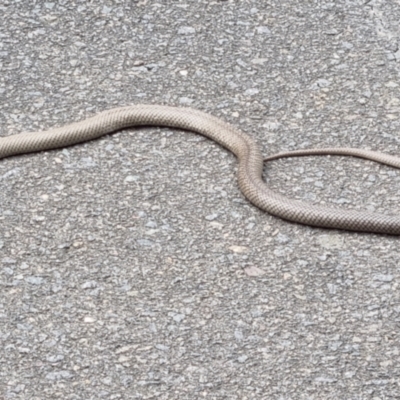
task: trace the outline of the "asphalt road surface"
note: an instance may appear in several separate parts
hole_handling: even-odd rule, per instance
[[[211,141],[188,132],[150,127],[126,130],[83,145],[0,160],[0,399],[186,399],[379,400],[400,398],[400,272],[399,237],[310,228],[284,221],[256,209],[238,191],[235,156]],[[143,103],[189,106],[212,113],[255,137],[266,155],[285,150],[346,145],[399,154],[400,97],[399,0],[363,0],[173,1],[1,0],[0,5],[0,135],[41,130],[79,120],[112,107]],[[400,172],[368,161],[338,157],[309,157],[271,162],[264,171],[268,186],[292,198],[340,207],[399,213]]]

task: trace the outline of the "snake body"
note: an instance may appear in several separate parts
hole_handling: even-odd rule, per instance
[[[269,189],[262,179],[263,159],[259,148],[253,138],[221,120],[206,113],[189,108],[182,108],[159,105],[135,105],[105,111],[83,121],[42,132],[27,132],[0,138],[0,158],[21,154],[63,147],[94,139],[127,127],[140,126],[163,126],[182,129],[198,133],[213,140],[229,150],[237,156],[239,162],[238,173],[238,180],[241,191],[248,200],[261,209],[273,215],[294,222],[319,227],[400,235],[400,217],[362,211],[348,210],[312,204],[287,198]],[[279,154],[266,158],[267,161],[283,157],[322,154],[335,154],[356,156],[369,159],[400,168],[400,158],[365,150],[342,148],[331,149],[301,150]]]

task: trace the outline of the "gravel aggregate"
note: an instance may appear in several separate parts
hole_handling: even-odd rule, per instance
[[[400,399],[400,284],[398,237],[317,229],[290,223],[266,214],[248,203],[237,187],[235,157],[206,138],[187,132],[155,127],[125,130],[79,146],[4,159],[0,164],[0,399],[305,399]],[[142,103],[190,106],[217,115],[255,137],[266,155],[298,148],[340,146],[360,147],[398,154],[400,117],[399,63],[400,9],[398,2],[379,0],[279,0],[173,1],[1,0],[0,5],[0,136],[64,125],[113,107]],[[368,161],[331,156],[279,160],[266,164],[265,181],[274,190],[312,203],[396,213],[400,202],[400,172]]]

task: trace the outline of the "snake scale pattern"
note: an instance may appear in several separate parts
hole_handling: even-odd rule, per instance
[[[263,162],[283,157],[327,154],[348,155],[369,159],[398,168],[400,168],[400,159],[389,155],[360,149],[340,148],[301,150],[277,154],[264,159],[254,139],[225,122],[206,113],[189,108],[172,107],[161,105],[134,105],[108,110],[80,122],[41,132],[27,132],[0,138],[0,158],[21,154],[59,148],[94,139],[121,129],[136,126],[162,126],[182,129],[203,135],[213,140],[229,150],[237,156],[239,162],[238,173],[238,180],[241,191],[248,200],[261,209],[273,215],[294,222],[319,227],[400,235],[400,217],[363,211],[349,210],[312,204],[287,198],[268,189],[262,178]]]

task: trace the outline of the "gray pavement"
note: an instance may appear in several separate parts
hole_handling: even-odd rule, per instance
[[[190,133],[157,128],[130,129],[83,145],[0,161],[0,399],[374,399],[400,399],[400,349],[399,238],[317,229],[289,223],[261,212],[246,201],[237,187],[235,157],[211,141]],[[79,1],[1,0],[0,5],[0,135],[44,129],[85,118],[105,109],[142,102],[191,106],[217,115],[257,138],[265,155],[284,150],[312,147],[354,146],[398,154],[400,103],[399,1],[372,0],[306,1],[280,0],[256,1]],[[400,172],[366,161],[336,157],[312,157],[272,162],[264,176],[272,189],[294,198],[352,208],[398,213],[400,200]]]

